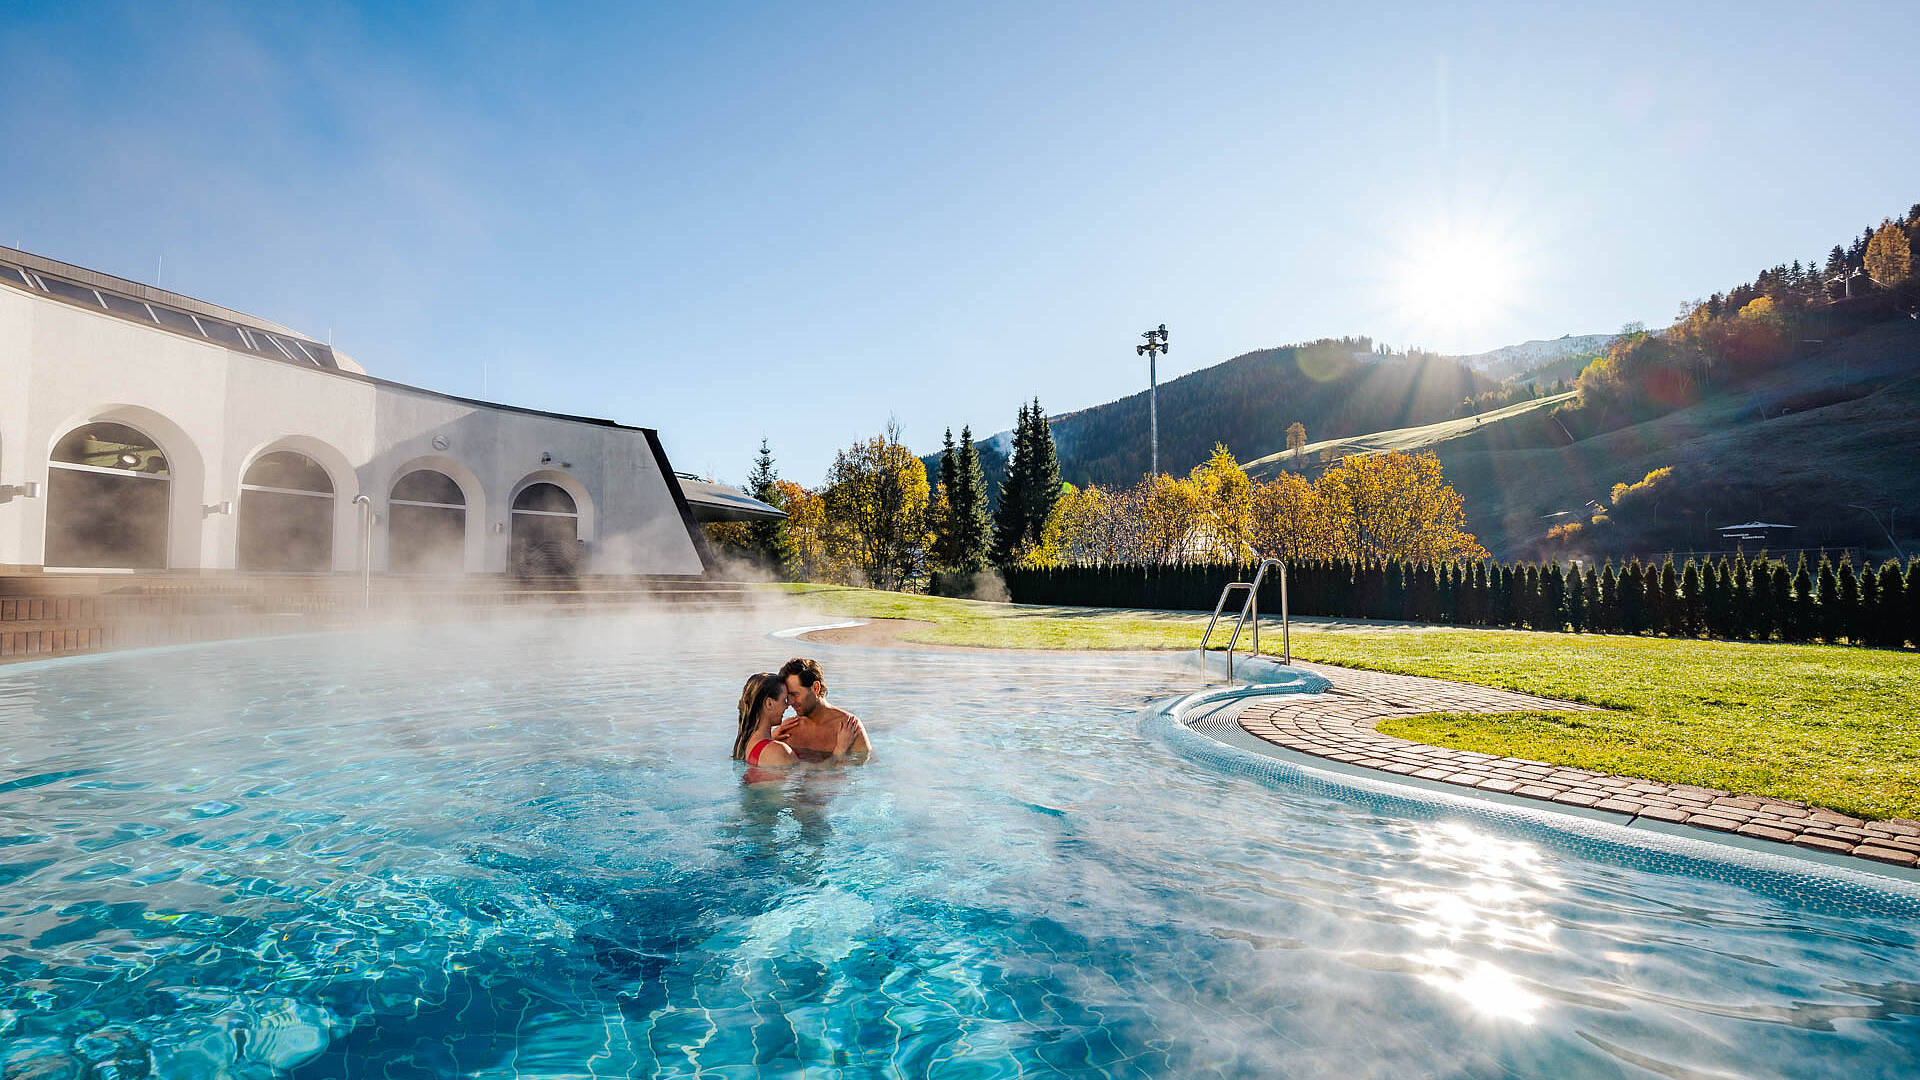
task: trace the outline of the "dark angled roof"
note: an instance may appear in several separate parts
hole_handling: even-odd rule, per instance
[[[696,521],[703,522],[732,521],[776,520],[787,517],[784,512],[730,487],[700,479],[689,474],[676,474],[685,497]]]

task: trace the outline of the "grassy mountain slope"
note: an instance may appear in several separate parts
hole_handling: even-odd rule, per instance
[[[1527,412],[1459,438],[1433,443],[1449,481],[1465,497],[1470,527],[1497,556],[1516,557],[1539,552],[1553,513],[1572,510],[1583,521],[1588,500],[1608,501],[1611,485],[1638,481],[1654,469],[1672,466],[1675,473],[1648,505],[1615,516],[1612,530],[1583,549],[1556,553],[1588,556],[1722,550],[1715,527],[1756,519],[1796,524],[1793,547],[1863,548],[1879,557],[1894,550],[1872,515],[1849,504],[1869,505],[1885,523],[1890,507],[1901,507],[1893,533],[1905,549],[1920,532],[1920,469],[1913,468],[1913,451],[1920,446],[1920,322],[1900,318],[1873,327],[1733,390],[1716,393],[1686,409],[1570,444],[1545,411]]]
[[[1425,425],[1395,429],[1347,438],[1328,439],[1308,444],[1298,459],[1289,450],[1245,462],[1246,471],[1257,479],[1265,479],[1280,469],[1298,469],[1299,464],[1319,463],[1323,455],[1333,460],[1354,454],[1432,450],[1442,443],[1488,433],[1492,426],[1505,425],[1524,418],[1529,420],[1529,430],[1538,425],[1548,409],[1577,396],[1569,392],[1521,402],[1474,416],[1451,419]]]
[[[1337,438],[1450,418],[1464,398],[1495,388],[1496,381],[1445,358],[1373,354],[1370,341],[1363,338],[1259,350],[1174,379],[1159,388],[1160,464],[1163,471],[1180,475],[1207,458],[1216,443],[1224,443],[1243,461],[1284,450],[1286,428],[1297,420],[1306,425],[1310,437]],[[1051,419],[1063,479],[1077,485],[1130,486],[1149,470],[1148,394],[1144,392]],[[1003,433],[978,442],[990,490],[997,492],[1009,441]],[[937,471],[937,454],[924,459]]]

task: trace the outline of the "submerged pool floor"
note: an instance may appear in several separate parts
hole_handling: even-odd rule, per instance
[[[750,621],[665,623],[629,618],[285,639],[0,668],[0,1037],[12,1070],[94,1062],[96,1075],[401,1076],[1905,1076],[1920,1072],[1920,962],[1913,919],[1897,906],[1751,888],[1740,879],[1552,843],[1517,823],[1462,811],[1413,812],[1344,790],[1224,769],[1140,728],[1142,710],[1193,680],[1150,659],[841,651],[769,639]],[[743,676],[810,649],[825,661],[834,699],[866,718],[878,751],[873,763],[748,786],[726,753]]]

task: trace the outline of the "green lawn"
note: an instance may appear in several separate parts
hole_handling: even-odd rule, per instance
[[[1920,654],[1822,646],[1769,645],[1458,629],[1320,629],[1296,623],[1292,640],[1298,658],[1384,671],[1446,678],[1585,702],[1609,710],[1592,714],[1433,715],[1383,722],[1382,732],[1450,747],[1524,757],[1616,773],[1800,800],[1870,817],[1920,817]],[[907,637],[935,644],[1032,649],[1192,649],[1206,617],[1182,613],[1114,612],[992,604],[824,586],[780,586],[783,591],[813,610],[835,615],[919,619],[936,625]],[[1262,637],[1267,652],[1277,651],[1278,634]]]

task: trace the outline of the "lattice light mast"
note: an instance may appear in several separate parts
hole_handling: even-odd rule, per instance
[[[1150,476],[1158,476],[1157,371],[1157,356],[1168,351],[1168,333],[1165,324],[1161,324],[1155,329],[1150,329],[1142,334],[1146,344],[1136,345],[1136,354],[1149,357],[1150,373]]]

